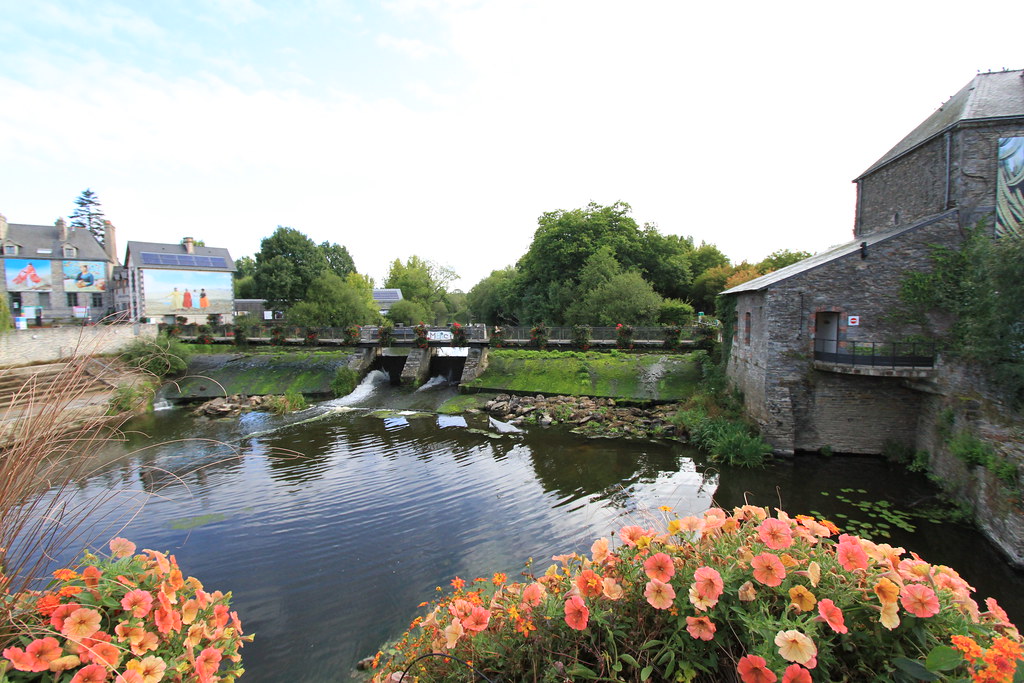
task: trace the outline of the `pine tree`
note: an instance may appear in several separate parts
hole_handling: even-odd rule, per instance
[[[70,227],[87,229],[102,243],[105,237],[104,220],[104,215],[97,196],[87,187],[75,201],[77,208],[71,216]]]

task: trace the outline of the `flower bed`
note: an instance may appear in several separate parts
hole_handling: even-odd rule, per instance
[[[0,662],[0,681],[13,683],[27,681],[150,683],[158,681],[232,682],[243,673],[239,648],[253,636],[244,636],[237,613],[229,610],[230,593],[206,592],[198,579],[183,576],[174,557],[148,549],[135,556],[135,545],[121,538],[111,541],[112,557],[102,559],[86,552],[77,568],[57,570],[50,588],[23,596],[13,605],[11,596],[0,596],[12,614],[10,625],[17,629],[16,643],[4,648]]]
[[[453,594],[439,599],[425,617],[417,618],[401,640],[376,655],[374,681],[399,681],[404,671],[425,681],[469,681],[471,667],[491,680],[563,680],[796,682],[850,680],[939,680],[1012,681],[1021,653],[1021,636],[994,599],[986,599],[984,612],[971,596],[973,589],[950,567],[929,564],[907,551],[842,533],[827,521],[780,512],[773,519],[764,508],[745,506],[730,513],[714,508],[697,517],[667,517],[664,529],[623,526],[616,539],[597,539],[589,556],[561,555],[539,578],[527,573],[524,583],[509,583],[501,573],[468,585],[456,576]]]

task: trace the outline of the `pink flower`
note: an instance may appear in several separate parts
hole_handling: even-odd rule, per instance
[[[100,628],[101,618],[100,613],[95,610],[87,608],[79,608],[69,614],[64,621],[61,633],[71,640],[78,641],[93,635]]]
[[[765,552],[754,557],[751,561],[754,579],[763,584],[772,587],[781,585],[782,581],[786,574],[784,566],[779,557],[771,553]]]
[[[198,676],[200,683],[212,683],[214,676],[218,669],[222,658],[222,653],[220,649],[209,647],[204,649],[196,659],[195,664],[195,671]]]
[[[835,632],[843,634],[849,632],[845,625],[844,616],[841,609],[837,607],[831,599],[823,599],[818,602],[819,620],[826,622]]]
[[[565,620],[569,627],[581,631],[586,629],[589,617],[589,610],[581,597],[577,596],[572,596],[566,601],[564,606]]]
[[[605,577],[603,580],[603,588],[602,592],[605,597],[611,600],[618,600],[622,598],[624,594],[624,591],[621,585],[612,577]]]
[[[860,569],[866,569],[868,564],[868,557],[866,552],[860,544],[857,538],[845,534],[840,537],[840,541],[837,550],[837,559],[844,569],[850,572]]]
[[[132,612],[133,616],[139,618],[143,618],[150,612],[153,602],[153,595],[147,591],[140,589],[136,589],[126,593],[121,601],[121,605],[124,610]]]
[[[646,585],[644,594],[649,604],[656,609],[667,609],[671,607],[675,596],[675,592],[671,585],[662,582],[652,578]]]
[[[666,553],[660,552],[649,557],[643,564],[646,575],[650,578],[663,582],[668,582],[675,572],[675,568],[672,560]]]
[[[522,594],[523,602],[530,606],[535,606],[539,604],[546,592],[546,590],[543,585],[537,582],[533,582],[524,588]]]
[[[933,616],[939,612],[939,601],[934,591],[929,587],[922,584],[908,584],[901,589],[900,600],[905,609],[918,617],[925,618]]]
[[[463,626],[466,630],[479,632],[485,630],[489,622],[490,615],[489,611],[480,606],[474,606],[469,616],[461,620]]]
[[[589,569],[585,569],[576,577],[576,584],[581,594],[585,597],[594,597],[601,594],[603,587],[602,577]]]
[[[130,541],[123,538],[119,537],[111,540],[109,545],[113,558],[121,558],[129,556],[135,553],[136,549],[136,545]]]
[[[705,566],[697,569],[694,575],[694,586],[698,595],[715,604],[724,590],[724,586],[722,578],[718,571],[709,567]]]
[[[79,670],[71,680],[70,683],[105,683],[108,677],[106,668],[100,664],[91,664]]]
[[[687,625],[687,630],[692,638],[708,641],[712,640],[716,631],[716,626],[707,616],[695,617],[690,617],[686,617]]]
[[[591,548],[592,558],[595,563],[600,564],[609,556],[609,540],[606,538],[599,538],[592,544]]]
[[[787,548],[791,546],[793,541],[790,525],[779,519],[773,518],[769,518],[764,520],[758,528],[758,538],[771,549],[775,550],[779,550]]]
[[[764,658],[757,655],[746,655],[739,660],[737,669],[743,683],[773,683],[777,680],[777,676],[770,670],[766,666],[767,662]]]
[[[799,665],[800,664],[792,664],[784,671],[783,676],[782,683],[812,683],[810,672]]]
[[[654,532],[635,525],[622,527],[619,532],[619,536],[623,543],[629,547],[635,547],[638,539],[644,536],[655,536]]]

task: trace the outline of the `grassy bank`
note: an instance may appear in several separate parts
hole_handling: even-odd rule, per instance
[[[577,396],[611,397],[634,400],[678,401],[686,399],[695,391],[700,378],[699,369],[687,355],[649,354],[633,354],[616,351],[604,352],[568,352],[495,349],[490,351],[488,367],[481,376],[465,385],[469,388],[500,392],[530,392]]]

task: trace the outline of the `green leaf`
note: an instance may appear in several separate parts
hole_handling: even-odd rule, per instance
[[[925,681],[935,681],[941,678],[939,675],[928,670],[923,665],[916,661],[901,657],[893,660],[893,664],[916,680]]]
[[[581,664],[577,663],[565,671],[570,676],[574,678],[597,679],[598,675],[595,671]]]
[[[620,660],[625,662],[631,666],[635,668],[639,668],[639,664],[635,658],[631,655],[627,653],[622,653],[619,658]]]
[[[653,666],[649,665],[644,667],[640,675],[640,680],[648,680],[653,672]]]
[[[963,663],[963,658],[961,653],[952,647],[941,645],[931,650],[927,656],[925,663],[925,667],[930,671],[934,672],[943,671],[949,671],[959,666]]]
[[[660,640],[651,640],[644,643],[641,647],[641,649],[648,649],[655,646],[665,644]]]

